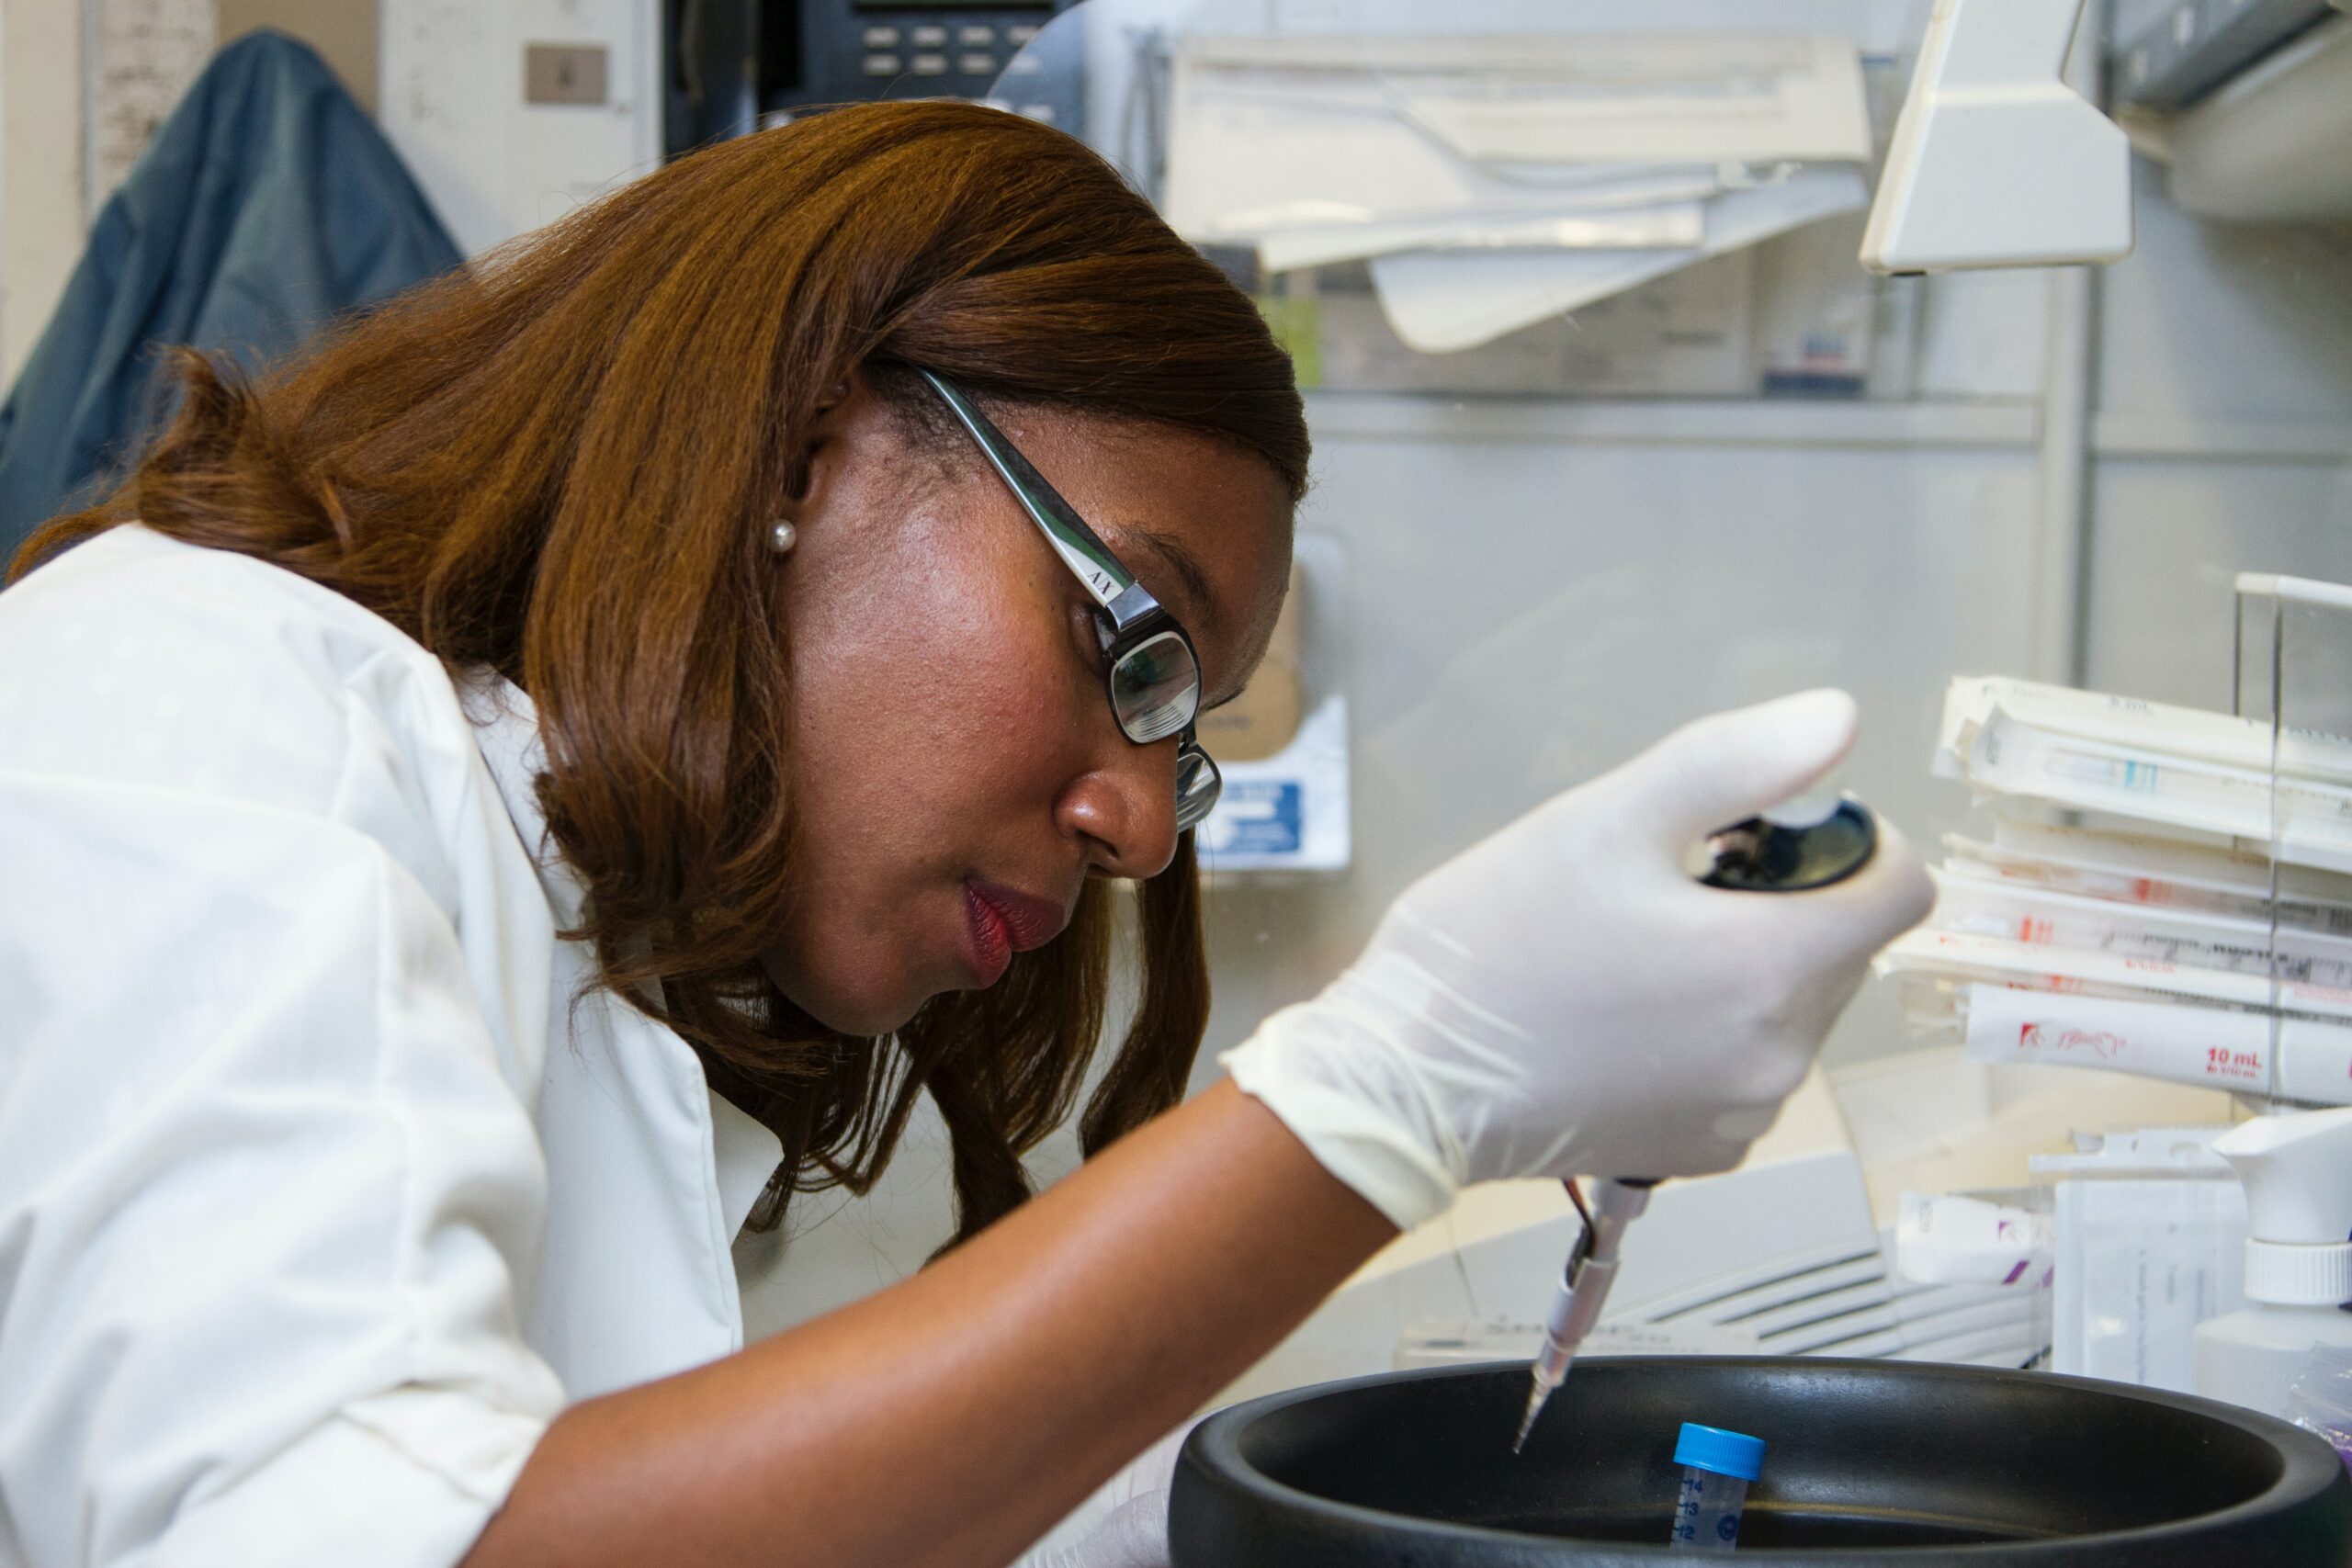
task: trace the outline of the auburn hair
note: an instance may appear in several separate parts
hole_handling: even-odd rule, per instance
[[[17,574],[75,540],[133,519],[180,541],[251,555],[337,591],[395,625],[459,673],[493,669],[534,697],[548,760],[538,786],[551,837],[588,890],[582,927],[605,985],[692,1043],[714,1086],[779,1134],[785,1156],[751,1223],[775,1227],[794,1192],[872,1184],[927,1090],[950,1132],[959,1241],[1015,1207],[1031,1190],[1021,1158],[1074,1110],[1106,1010],[1113,911],[1102,884],[1090,884],[1069,929],[985,991],[942,995],[890,1038],[850,1037],[820,1028],[774,987],[757,959],[791,897],[797,818],[786,781],[790,637],[765,524],[800,479],[821,402],[853,368],[905,408],[928,367],[1001,402],[1049,404],[1208,433],[1261,458],[1301,495],[1309,444],[1292,367],[1249,300],[1082,143],[1018,116],[940,102],[851,107],[695,152],[454,276],[407,294],[252,378],[190,351],[177,356],[177,410],[119,488],[95,507],[51,521],[17,555]],[[1090,1155],[1181,1098],[1207,1020],[1208,986],[1190,834],[1170,867],[1139,887],[1141,981],[1136,1015],[1080,1122]]]

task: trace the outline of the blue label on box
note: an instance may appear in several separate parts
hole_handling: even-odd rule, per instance
[[[1216,810],[1216,826],[1208,836],[1213,852],[1232,855],[1274,855],[1297,853],[1303,841],[1301,785],[1294,782],[1228,780]]]

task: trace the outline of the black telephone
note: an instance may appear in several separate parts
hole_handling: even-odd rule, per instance
[[[1082,135],[1082,18],[1067,19],[1038,42],[1039,35],[1078,0],[663,0],[664,153],[672,157],[710,141],[739,135],[825,107],[881,98],[955,97],[989,101]]]

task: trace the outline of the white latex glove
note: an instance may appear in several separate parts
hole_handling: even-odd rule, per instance
[[[1797,1085],[1877,950],[1927,916],[1933,890],[1912,849],[1883,819],[1873,862],[1849,881],[1814,892],[1781,895],[1707,888],[1689,874],[1685,858],[1711,834],[1800,793],[1834,769],[1853,743],[1857,708],[1843,692],[1818,691],[1694,722],[1618,770],[1557,797],[1413,884],[1389,909],[1363,955],[1317,998],[1274,1014],[1222,1061],[1240,1088],[1271,1108],[1327,1168],[1404,1228],[1442,1213],[1461,1185],[1501,1178],[1695,1175],[1734,1167]]]
[[[1102,1487],[1012,1568],[1170,1568],[1168,1509],[1173,1473],[1182,1444],[1196,1423],[1188,1422],[1151,1448]]]

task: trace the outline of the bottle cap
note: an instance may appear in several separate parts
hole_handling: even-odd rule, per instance
[[[2213,1139],[2212,1151],[2229,1160],[2244,1182],[2248,1204],[2248,1235],[2261,1242],[2306,1246],[2342,1246],[2352,1240],[2352,1107],[2324,1111],[2303,1111],[2259,1116]]]
[[[2335,1306],[2352,1301],[2352,1244],[2308,1245],[2267,1242],[2249,1237],[2245,1245],[2245,1263],[2243,1284],[2244,1293],[2250,1301],[2274,1304],[2307,1306]]]
[[[1686,1421],[1681,1427],[1674,1459],[1677,1463],[1752,1482],[1758,1478],[1767,1444],[1758,1438]]]

